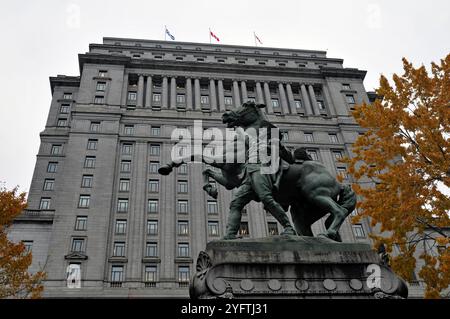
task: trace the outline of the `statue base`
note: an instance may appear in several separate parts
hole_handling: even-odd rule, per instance
[[[387,267],[383,265],[377,253],[368,244],[352,243],[338,243],[323,237],[285,236],[275,236],[267,238],[251,239],[223,240],[208,242],[205,252],[200,252],[197,261],[196,271],[190,283],[190,297],[194,299],[201,298],[359,298],[406,298],[408,293],[406,283]]]

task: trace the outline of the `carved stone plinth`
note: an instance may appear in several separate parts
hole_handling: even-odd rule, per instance
[[[199,253],[196,271],[191,281],[190,290],[190,298],[380,298],[406,298],[408,293],[406,283],[388,268],[382,265],[377,253],[367,244],[351,243],[337,243],[325,238],[290,236],[276,236],[268,238],[213,241],[207,244],[206,251]]]

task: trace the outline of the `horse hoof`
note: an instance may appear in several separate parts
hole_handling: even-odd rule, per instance
[[[217,189],[210,184],[207,184],[203,186],[203,190],[210,196],[215,199],[217,199],[218,195],[218,193]]]
[[[328,233],[321,233],[316,236],[318,237],[323,237],[336,242],[338,242],[340,241],[336,239],[335,236],[332,235]]]
[[[164,165],[162,166],[158,169],[158,173],[162,175],[169,175],[172,171],[172,167],[168,165]]]
[[[281,233],[280,235],[297,235],[294,229],[292,228],[294,227],[286,227]]]
[[[226,235],[221,239],[226,240],[232,240],[237,239],[239,238],[235,235]]]

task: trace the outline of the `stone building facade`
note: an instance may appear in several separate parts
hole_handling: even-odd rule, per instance
[[[58,76],[50,78],[52,100],[45,129],[40,135],[41,141],[29,194],[29,207],[16,221],[10,235],[13,240],[25,242],[33,254],[32,270],[44,269],[48,275],[45,285],[44,297],[188,297],[188,280],[194,270],[196,257],[209,241],[223,237],[231,194],[219,186],[219,199],[208,198],[201,188],[203,163],[194,163],[182,166],[173,174],[165,178],[156,173],[159,165],[170,160],[170,152],[174,143],[170,137],[175,128],[191,130],[195,120],[202,120],[203,128],[222,127],[221,113],[249,100],[265,104],[267,117],[282,130],[286,146],[305,146],[313,158],[324,163],[334,174],[343,174],[345,182],[350,182],[340,158],[351,154],[350,147],[362,130],[349,114],[355,104],[370,101],[371,94],[366,93],[363,83],[366,72],[353,68],[343,68],[343,59],[329,58],[321,51],[112,38],[104,38],[103,44],[91,44],[87,53],[79,54],[80,76]],[[240,232],[242,236],[261,237],[277,234],[281,230],[273,218],[256,202],[246,207]],[[371,242],[367,236],[371,229],[367,221],[354,226],[347,220],[340,230],[345,242]],[[68,267],[79,269],[81,278],[80,288],[68,288],[66,277]],[[323,223],[318,221],[313,228],[316,233],[324,230]]]

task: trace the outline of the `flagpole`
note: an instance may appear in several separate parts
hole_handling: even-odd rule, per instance
[[[211,31],[209,27],[209,42],[211,45]]]
[[[255,32],[253,32],[254,36],[255,47],[257,47],[256,35]]]
[[[165,29],[164,30],[164,41],[166,41],[166,37],[167,33],[166,31],[167,29],[166,25],[164,25]]]

